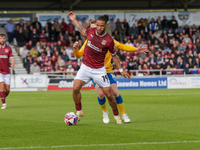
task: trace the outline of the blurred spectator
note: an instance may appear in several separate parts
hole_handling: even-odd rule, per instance
[[[166,71],[166,75],[171,75],[172,74],[170,65],[167,65]]]
[[[57,17],[54,21],[53,27],[54,25],[56,32],[56,38],[58,36],[61,30],[61,27],[59,23]]]
[[[195,70],[192,70],[192,74],[198,74],[198,69],[196,65],[195,64],[193,69]]]
[[[126,58],[122,50],[119,50],[118,53],[118,55],[121,61],[125,61],[126,59]]]
[[[74,72],[74,67],[73,69],[72,65],[68,65],[67,70],[66,71],[68,76],[71,77],[72,77]]]
[[[63,51],[63,55],[62,53],[61,58],[66,62],[70,61],[69,60],[69,58],[67,54],[66,55],[66,51]]]
[[[24,29],[20,28],[18,34],[17,32],[16,38],[18,45],[18,55],[20,55],[20,51],[19,50],[21,46],[22,48],[25,44],[26,38],[23,32],[23,30]]]
[[[67,29],[67,23],[66,23],[64,18],[62,18],[61,27],[61,31],[63,35],[64,35]]]
[[[111,29],[112,27],[112,31],[115,31],[116,27],[116,24],[115,24],[113,19],[111,19],[109,24],[110,24]]]
[[[36,28],[37,25],[39,25],[40,30],[42,27],[40,22],[39,22],[37,17],[35,17],[35,20],[31,25],[34,27],[32,28]]]
[[[30,67],[33,61],[29,53],[27,55],[27,61],[26,59],[27,65],[26,63],[26,68],[28,75],[30,72]]]
[[[70,19],[68,26],[68,33],[71,34],[72,34],[72,33],[75,29],[75,27],[72,23],[72,21]]]
[[[40,68],[40,72],[44,72],[44,69],[45,67],[43,63],[41,63]]]
[[[48,29],[48,31],[50,31],[52,26],[51,20],[49,18],[47,21]]]
[[[32,33],[31,34],[30,39],[32,42],[33,46],[35,46],[38,40],[39,36],[37,33],[35,28],[34,28]]]
[[[138,33],[139,35],[139,30],[138,29],[135,25],[134,23],[133,25],[129,30],[129,35],[133,35],[135,39],[136,37],[137,39]]]
[[[134,47],[133,43],[132,45],[130,38],[127,42],[127,43],[124,44]]]
[[[110,28],[110,24],[108,24],[106,28],[107,33],[111,36],[112,36],[113,31],[111,27]]]
[[[177,30],[178,28],[178,23],[176,19],[175,21],[175,16],[172,16],[172,20],[170,21],[170,25],[169,25],[172,30],[173,34],[176,28]]]
[[[49,62],[48,60],[47,69],[48,72],[53,72],[54,70],[53,71],[53,67],[50,60]]]
[[[26,40],[27,43],[29,40],[29,31],[27,27],[27,24],[24,24],[23,32],[25,36]]]
[[[30,51],[30,54],[32,58],[34,58],[38,57],[38,52],[33,46]]]
[[[119,19],[119,17],[115,23],[117,32],[118,31],[119,31],[120,26],[121,28],[121,23]]]
[[[24,20],[22,19],[20,19],[20,22],[16,25],[20,25],[18,26],[23,29],[24,27]]]
[[[161,23],[162,23],[162,29],[167,31],[168,33],[169,27],[169,22],[166,18],[166,16],[163,16],[163,19]]]
[[[88,26],[88,24],[85,20],[85,18],[83,18],[81,24],[86,30]]]
[[[150,23],[149,24],[149,30],[152,31],[153,34],[155,30],[158,30],[158,26],[157,22],[155,22],[154,18],[152,18]]]
[[[124,28],[126,28],[126,33],[125,33],[127,37],[129,35],[129,31],[130,27],[129,24],[125,18],[123,24],[124,24]]]
[[[47,38],[44,28],[41,33],[39,35],[39,41],[42,42],[46,42],[47,40]]]
[[[79,61],[77,67],[76,66],[76,71],[78,71],[79,70],[81,65],[81,61]]]
[[[13,33],[15,29],[14,24],[13,25],[12,20],[10,20],[4,27],[6,28],[8,36],[8,41],[10,44],[13,40],[13,35],[14,37]]]
[[[20,54],[22,56],[23,64],[23,65],[26,69],[26,62],[27,64],[26,59],[27,55],[29,52],[29,51],[26,46],[27,45],[24,45],[22,50]]]
[[[185,74],[189,74],[189,66],[188,62],[185,66],[184,71]]]
[[[163,58],[162,58],[160,53],[159,55],[158,53],[157,57],[156,61],[157,59],[157,64],[162,64],[163,62]]]
[[[63,66],[65,66],[65,61],[60,57],[62,56],[58,56],[58,61],[57,62],[60,67]]]
[[[116,41],[120,41],[120,37],[117,30],[114,31],[114,36],[113,36]]]
[[[159,15],[156,21],[158,27],[158,31],[161,31],[162,30],[162,26],[161,17]]]
[[[57,36],[56,30],[54,26],[52,26],[49,34],[50,38],[51,43],[52,42],[56,42],[57,41],[57,37],[56,34]]]

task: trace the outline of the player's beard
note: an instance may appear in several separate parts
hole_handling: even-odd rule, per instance
[[[5,42],[0,42],[0,45],[3,46]]]
[[[98,33],[100,35],[104,34],[105,30],[105,28],[100,34]]]

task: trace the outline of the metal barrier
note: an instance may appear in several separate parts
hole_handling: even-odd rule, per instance
[[[169,77],[176,76],[200,76],[200,70],[200,69],[196,70],[198,69],[189,69],[190,72],[194,70],[198,72],[199,74],[186,74],[184,71],[184,69],[170,69],[166,70],[168,69],[163,70],[157,69],[153,69],[155,70],[130,70],[129,73],[130,73],[132,78],[137,77],[156,77],[154,76],[160,77],[164,77],[171,76]],[[65,73],[57,72],[45,72],[35,73],[36,75],[39,74],[44,74],[48,76],[48,78],[63,78],[65,79],[70,78],[70,79],[75,77],[75,76],[77,72],[78,71],[73,71],[75,72],[70,75],[66,72]],[[117,77],[121,77],[121,75],[119,71],[114,71],[114,72],[116,76]],[[156,74],[150,75],[145,75],[142,73],[147,72],[149,73],[153,72]],[[166,74],[166,72],[171,72],[171,74]]]

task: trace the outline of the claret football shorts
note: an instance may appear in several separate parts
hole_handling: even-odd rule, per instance
[[[76,77],[74,78],[77,79],[84,81],[86,83],[87,83],[92,79],[94,79],[96,83],[99,87],[109,87],[110,85],[110,81],[107,75],[107,73],[105,67],[105,66],[101,68],[96,69],[92,68],[89,67],[83,64],[82,63],[81,67],[77,73]]]
[[[5,84],[10,85],[11,77],[10,79],[10,74],[5,75],[0,73],[0,82],[4,82]]]

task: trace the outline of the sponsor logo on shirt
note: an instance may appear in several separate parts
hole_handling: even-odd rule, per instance
[[[106,40],[102,40],[102,43],[100,44],[105,45],[107,41]]]
[[[5,52],[8,53],[8,49],[5,49]]]
[[[0,55],[0,58],[8,58],[8,56],[6,55]]]
[[[88,41],[87,44],[87,46],[99,52],[103,52],[101,51],[103,50],[97,47],[92,44],[91,45],[91,41]]]

